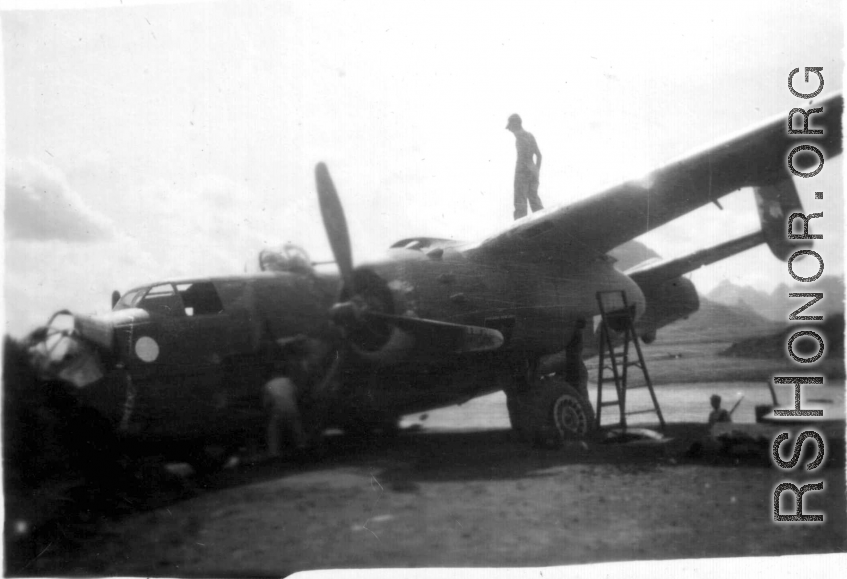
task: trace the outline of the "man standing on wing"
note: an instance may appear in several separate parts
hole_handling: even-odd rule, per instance
[[[522,121],[520,115],[514,114],[508,118],[507,130],[511,131],[516,136],[517,159],[514,186],[514,219],[518,219],[527,215],[527,201],[533,212],[544,209],[538,194],[539,178],[542,156],[533,135],[522,128]]]

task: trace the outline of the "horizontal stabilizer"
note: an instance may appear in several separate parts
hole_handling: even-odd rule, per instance
[[[766,238],[764,231],[758,231],[724,243],[699,251],[684,257],[680,258],[629,274],[632,279],[641,286],[647,283],[654,283],[677,278],[689,272],[732,256],[765,242]]]

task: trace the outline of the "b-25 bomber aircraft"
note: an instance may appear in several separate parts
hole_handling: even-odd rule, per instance
[[[765,242],[781,261],[808,242],[787,240],[788,216],[803,209],[785,158],[798,143],[781,116],[719,144],[674,161],[639,180],[624,183],[568,206],[549,208],[522,219],[487,239],[471,242],[413,236],[392,244],[383,260],[354,265],[341,201],[325,164],[316,166],[316,184],[323,217],[339,274],[322,275],[307,267],[220,278],[160,282],[132,290],[116,300],[110,313],[92,316],[75,315],[60,357],[46,355],[49,330],[39,329],[30,340],[42,371],[74,383],[76,394],[121,438],[181,459],[198,456],[199,448],[215,443],[237,448],[248,430],[263,430],[262,387],[274,376],[299,372],[300,410],[314,434],[330,426],[359,431],[392,431],[401,416],[455,404],[499,390],[506,392],[512,426],[530,440],[560,441],[589,435],[595,423],[582,359],[597,353],[592,319],[599,314],[597,292],[623,292],[637,335],[649,344],[661,327],[691,314],[699,308],[697,291],[683,274]],[[611,257],[640,235],[741,188],[753,188],[762,229],[671,262],[633,269]],[[843,99],[839,93],[814,105],[824,110],[810,119],[823,134],[802,137],[831,158],[841,153]],[[793,166],[804,171],[816,165],[817,157],[796,155]]]

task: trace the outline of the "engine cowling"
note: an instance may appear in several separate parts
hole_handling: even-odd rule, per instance
[[[402,292],[392,290],[384,279],[371,269],[359,268],[353,271],[352,282],[343,287],[340,296],[340,305],[335,312],[335,321],[345,328],[347,338],[356,354],[369,361],[380,363],[391,363],[402,358],[414,346],[414,338],[387,319],[369,315],[367,313],[394,315],[402,314],[407,310]]]

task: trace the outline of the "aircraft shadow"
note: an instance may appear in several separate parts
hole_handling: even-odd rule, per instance
[[[588,469],[601,468],[624,474],[649,474],[659,469],[670,469],[688,466],[772,469],[768,448],[755,448],[748,452],[726,453],[714,446],[694,452],[696,445],[708,439],[708,426],[702,423],[668,423],[664,442],[637,440],[625,443],[613,443],[596,440],[584,445],[576,442],[557,449],[533,448],[517,440],[510,429],[437,431],[405,429],[396,436],[368,438],[337,435],[327,436],[318,456],[289,457],[285,459],[254,461],[244,460],[219,472],[202,477],[191,474],[188,468],[149,469],[142,478],[125,479],[96,487],[79,488],[66,502],[70,508],[57,512],[38,540],[65,545],[69,553],[102,531],[101,523],[146,511],[161,509],[203,495],[308,474],[358,471],[374,476],[388,492],[416,493],[422,484],[432,482],[488,482],[500,480],[538,480],[562,475],[570,466],[581,465]],[[843,464],[843,439],[827,451],[831,461]]]
[[[386,487],[398,492],[413,491],[419,482],[482,481],[521,479],[556,476],[556,468],[571,465],[609,466],[623,473],[649,472],[658,468],[671,468],[691,464],[706,466],[749,468],[771,468],[769,448],[723,449],[715,445],[703,447],[703,441],[708,440],[708,426],[702,423],[668,423],[664,441],[634,439],[626,443],[595,440],[585,445],[574,443],[553,449],[535,448],[517,440],[511,429],[436,431],[406,429],[394,438],[361,438],[340,435],[327,437],[319,458],[307,457],[300,461],[286,460],[241,465],[193,483],[196,492],[212,491],[267,481],[309,472],[337,469],[368,468]]]

